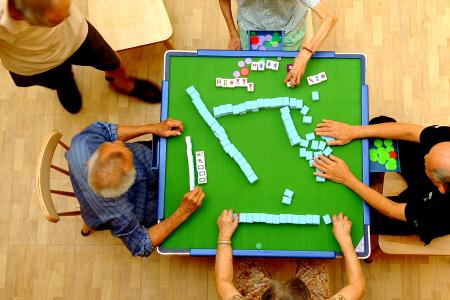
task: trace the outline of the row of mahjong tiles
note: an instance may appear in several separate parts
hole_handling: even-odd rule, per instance
[[[333,138],[323,137],[321,141],[316,140],[316,136],[313,132],[305,135],[305,139],[301,138],[296,129],[290,113],[290,108],[300,110],[300,114],[305,118],[310,110],[309,107],[303,104],[304,100],[286,97],[271,98],[248,101],[235,105],[228,104],[219,106],[213,108],[214,116],[208,110],[202,100],[199,93],[193,85],[185,89],[192,99],[194,105],[206,123],[208,124],[215,135],[219,140],[225,152],[234,159],[246,176],[250,183],[255,183],[258,178],[248,162],[235,146],[230,140],[224,128],[218,123],[216,118],[230,114],[230,106],[232,115],[241,115],[247,112],[256,112],[262,109],[280,108],[281,116],[285,126],[291,146],[300,145],[299,157],[308,160],[310,167],[313,167],[313,158],[321,155],[328,156],[334,151],[326,143]],[[316,175],[316,182],[325,182],[324,178]],[[227,112],[222,115],[222,108]],[[308,147],[312,150],[317,151],[309,151]]]
[[[278,214],[256,213],[239,213],[239,223],[255,223],[278,224],[294,224],[309,225],[307,224],[316,225],[320,225],[320,215],[314,215],[306,214],[308,215],[286,214]],[[328,213],[327,215],[322,216],[323,220],[326,225],[332,223],[331,218]]]
[[[241,169],[246,176],[249,182],[252,184],[259,180],[249,163],[239,151],[235,145],[231,142],[225,130],[217,121],[212,114],[208,110],[200,97],[200,95],[196,89],[192,86],[186,90],[192,99],[194,105],[201,116],[211,129],[216,137],[218,138],[224,150],[230,157],[234,159]]]
[[[301,99],[292,98],[288,97],[279,97],[275,98],[262,98],[255,100],[246,101],[234,105],[230,104],[224,104],[219,106],[213,107],[213,112],[215,117],[218,118],[225,116],[232,115],[242,115],[248,112],[257,112],[261,109],[279,108],[284,107],[289,107],[292,109],[299,109],[301,114],[306,118],[310,108],[306,105],[304,105],[304,101]],[[310,115],[310,122],[305,122],[305,119],[303,119],[304,124],[305,123],[311,123],[313,118]],[[319,98],[316,98],[317,100],[312,101],[318,101]]]

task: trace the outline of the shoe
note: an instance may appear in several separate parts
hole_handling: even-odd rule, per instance
[[[73,114],[74,114],[78,113],[81,109],[82,105],[82,98],[80,93],[76,85],[75,81],[73,81],[66,84],[62,87],[57,89],[57,92],[58,98],[62,106],[69,112]]]
[[[128,92],[121,91],[120,89],[114,88],[119,92],[126,95],[138,98],[148,103],[160,103],[162,96],[160,88],[155,84],[150,81],[138,79],[134,77],[130,77],[134,80],[135,84],[134,88]],[[105,79],[113,85],[114,80],[113,78],[105,76]]]

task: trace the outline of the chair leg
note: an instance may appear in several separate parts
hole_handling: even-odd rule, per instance
[[[369,183],[371,188],[377,191],[381,194],[383,194],[383,190],[385,173],[383,172],[379,172],[381,173],[370,173],[369,178]]]
[[[370,236],[372,248],[370,257],[364,260],[367,263],[371,263],[378,257],[383,254],[378,242],[379,235],[375,235],[375,234]]]
[[[381,194],[383,194],[383,190],[385,173],[381,172],[382,173],[370,173],[370,187],[375,190]],[[383,253],[378,243],[378,235],[374,234],[373,233],[370,237],[371,241],[372,249],[370,257],[364,260],[366,263],[370,263],[375,259],[381,255]]]
[[[81,230],[81,235],[85,236],[85,237],[89,235],[91,233],[91,229],[88,225],[84,224],[83,225],[83,226]]]

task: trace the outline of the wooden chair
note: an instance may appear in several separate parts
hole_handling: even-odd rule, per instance
[[[430,244],[426,245],[423,243],[417,235],[409,236],[378,235],[378,247],[375,247],[370,258],[373,259],[382,253],[391,254],[414,255],[450,255],[450,235],[445,236],[433,239]],[[384,177],[384,173],[371,173],[371,187],[383,194]]]
[[[73,211],[57,212],[53,202],[52,195],[53,194],[70,197],[75,197],[75,193],[71,192],[51,189],[50,184],[50,169],[53,169],[65,175],[69,176],[69,171],[52,164],[52,159],[58,144],[64,148],[66,152],[70,148],[61,141],[62,134],[58,132],[53,131],[46,136],[42,144],[41,150],[39,154],[37,166],[36,179],[37,197],[41,210],[48,221],[55,223],[59,221],[61,216],[76,216],[80,215],[80,211]],[[87,236],[92,230],[84,223],[81,232],[82,236]]]
[[[433,239],[430,244],[426,245],[422,242],[418,236],[397,236],[379,235],[379,247],[384,253],[391,254],[423,255],[450,255],[450,235],[445,236]]]

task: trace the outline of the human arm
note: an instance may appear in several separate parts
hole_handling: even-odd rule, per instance
[[[219,4],[223,15],[227,25],[229,31],[230,39],[228,47],[229,50],[242,50],[241,45],[238,31],[237,31],[233,18],[231,8],[231,0],[219,0]]]
[[[159,136],[165,137],[180,136],[183,130],[183,122],[169,118],[166,120],[156,124],[150,124],[139,126],[120,126],[119,124],[117,131],[118,139],[124,142],[137,137],[147,134],[155,134]]]
[[[353,139],[374,138],[380,138],[400,140],[415,142],[420,142],[420,135],[425,126],[407,123],[401,123],[393,122],[368,125],[351,125],[341,122],[329,120],[322,120],[322,122],[317,125],[315,131],[318,135],[336,138],[334,141],[329,141],[329,145],[344,145],[350,143]]]
[[[162,222],[147,229],[143,226],[134,218],[125,224],[120,220],[113,219],[110,224],[112,234],[116,237],[120,238],[133,256],[141,256],[145,257],[150,255],[155,247],[159,246],[165,239],[195,211],[200,207],[205,196],[201,188],[198,187],[190,192],[186,193],[178,208],[173,215],[162,221]]]
[[[336,23],[338,18],[328,7],[328,6],[321,1],[312,9],[318,16],[321,20],[321,24],[318,30],[311,40],[304,44],[299,54],[296,58],[292,69],[287,75],[284,81],[286,83],[291,82],[291,86],[294,87],[300,84],[301,77],[304,75],[307,65],[314,52],[317,50],[326,38]]]
[[[149,228],[148,232],[152,241],[153,247],[159,246],[175,229],[189,218],[201,205],[205,196],[205,194],[200,187],[196,187],[195,189],[185,194],[177,210],[169,217],[164,220],[160,223]]]
[[[341,159],[333,155],[328,158],[322,155],[319,158],[315,157],[313,166],[324,173],[315,172],[314,175],[322,177],[344,185],[351,189],[372,207],[381,213],[392,219],[397,219],[402,221],[406,221],[405,211],[406,203],[397,203],[385,197],[381,194],[367,186],[355,177],[350,170],[345,162]]]
[[[240,295],[233,283],[233,269],[232,248],[231,244],[222,244],[219,242],[227,241],[231,242],[231,238],[238,225],[238,216],[237,214],[233,220],[233,210],[224,210],[218,219],[217,224],[219,228],[219,232],[216,259],[215,264],[216,288],[221,299],[227,300]]]
[[[344,258],[346,272],[347,276],[348,284],[337,293],[340,294],[347,300],[355,300],[359,299],[363,296],[365,288],[365,282],[364,275],[361,268],[360,263],[356,254],[354,248],[350,234],[352,223],[347,217],[341,213],[332,217],[333,223],[333,233],[341,248]]]

